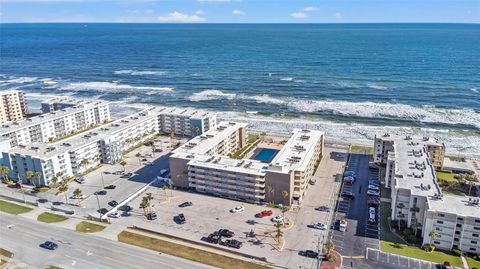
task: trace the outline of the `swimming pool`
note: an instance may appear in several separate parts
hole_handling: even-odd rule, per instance
[[[271,162],[272,160],[278,152],[278,150],[266,148],[262,148],[255,156],[254,159],[262,162],[267,163]]]

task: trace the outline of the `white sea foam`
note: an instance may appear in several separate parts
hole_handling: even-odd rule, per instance
[[[147,75],[154,75],[161,76],[166,74],[167,73],[166,71],[156,70],[117,70],[119,71],[114,71],[114,74],[121,75],[134,75],[138,76]]]
[[[160,91],[171,91],[175,89],[167,87],[140,86],[134,86],[126,84],[122,84],[114,82],[81,82],[79,83],[70,83],[63,85],[59,86],[59,90],[74,91],[79,91],[92,90],[109,92],[116,91],[130,92],[147,91],[153,91],[151,90]]]
[[[45,79],[40,79],[41,82],[43,82],[43,84],[49,85],[53,85],[58,84],[58,82],[53,80],[49,78],[43,78]]]
[[[386,90],[387,88],[386,86],[375,84],[367,84],[367,87],[372,89],[379,90]]]
[[[469,89],[473,92],[478,93],[479,92],[478,89],[474,88]]]
[[[284,134],[293,128],[304,128],[324,131],[328,140],[343,143],[346,141],[355,143],[372,145],[372,139],[376,133],[389,133],[395,135],[408,135],[436,137],[446,144],[447,148],[447,153],[452,154],[480,157],[480,136],[468,135],[460,133],[453,133],[448,130],[402,127],[374,126],[359,124],[348,124],[331,122],[322,120],[294,119],[288,119],[276,117],[256,115],[234,112],[225,112],[219,114],[219,120],[236,121],[245,122],[249,124],[249,129],[258,131]]]
[[[292,77],[283,77],[285,78],[280,78],[281,81],[292,81],[295,79]]]
[[[282,105],[286,103],[287,103],[287,101],[279,98],[275,98],[268,95],[269,94],[264,94],[262,95],[255,95],[251,96],[247,95],[241,95],[242,99],[253,100],[261,104],[269,104]]]
[[[4,82],[2,83],[15,84],[19,84],[30,83],[38,81],[38,78],[36,77],[18,77],[10,76],[9,78],[1,82]]]
[[[208,89],[203,91],[194,93],[193,95],[189,97],[189,100],[195,102],[210,100],[223,99],[233,99],[237,96],[236,95],[235,93],[226,93],[219,90],[212,89]]]

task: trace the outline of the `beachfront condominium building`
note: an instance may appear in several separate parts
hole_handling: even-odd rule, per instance
[[[391,212],[392,220],[402,222],[422,236],[424,244],[433,243],[437,248],[450,249],[455,246],[466,252],[478,253],[480,249],[472,245],[477,241],[468,238],[475,237],[472,233],[480,228],[480,208],[473,197],[449,195],[444,195],[438,183],[435,172],[436,166],[430,157],[432,148],[436,148],[444,151],[445,147],[436,141],[432,141],[428,139],[416,139],[409,136],[403,137],[393,137],[385,135],[375,137],[375,151],[374,162],[381,165],[385,165],[385,186],[391,188]],[[431,242],[429,234],[433,230],[439,232],[441,236]],[[433,154],[444,156],[444,152],[434,150]]]
[[[48,185],[53,177],[57,177],[61,174],[59,181],[73,176],[77,176],[103,163],[112,164],[121,160],[125,151],[139,144],[144,142],[158,133],[158,111],[153,108],[150,108],[121,119],[112,122],[80,134],[71,137],[55,143],[33,143],[29,145],[21,145],[3,153],[3,164],[10,168],[10,177],[14,179],[20,179],[24,182],[32,183],[38,185]],[[38,178],[29,178],[27,170],[34,174],[38,171],[41,176]]]
[[[43,113],[47,113],[73,107],[79,106],[83,104],[92,102],[84,99],[78,99],[67,97],[56,97],[58,98],[53,98],[42,102],[41,105],[41,110]]]
[[[182,108],[176,108],[162,107],[160,110],[160,131],[167,134],[171,134],[181,136],[194,137],[208,131],[216,126],[217,122],[217,113],[201,110],[197,110]]]
[[[167,113],[164,107],[150,107],[137,113],[114,121],[54,143],[45,143],[45,139],[40,139],[27,145],[22,143],[14,146],[4,145],[2,159],[3,164],[10,168],[10,177],[38,185],[48,185],[53,178],[61,176],[60,180],[73,176],[77,176],[103,163],[108,164],[113,164],[121,160],[126,151],[162,132],[162,118]],[[76,115],[70,111],[78,108],[69,108],[47,114],[48,115],[65,113],[69,115]],[[197,117],[208,117],[210,112],[203,112]],[[38,178],[33,178],[28,174],[37,173],[42,176]],[[202,130],[212,127],[200,126]],[[213,121],[210,117],[206,122]],[[76,118],[70,118],[73,123]]]
[[[8,91],[4,91],[0,93],[0,123],[21,121],[26,117],[27,113],[27,108],[24,93],[20,91],[14,90],[10,90]]]
[[[110,121],[110,112],[108,103],[99,101],[90,101],[74,107],[48,113],[30,118],[17,122],[2,124],[0,127],[0,137],[9,141],[12,148],[20,145],[27,145],[38,142],[45,143],[85,129],[97,125]]]
[[[269,164],[257,160],[247,159],[235,159],[229,156],[246,145],[246,124],[234,122],[223,122],[213,129],[200,136],[196,137],[174,151],[170,158],[170,171],[173,184],[178,187],[192,189],[199,192],[206,193],[227,198],[255,203],[271,202],[288,205],[292,204],[300,204],[308,187],[308,182],[313,174],[316,166],[320,160],[323,148],[323,133],[318,131],[303,130],[297,129],[293,130],[291,137]]]

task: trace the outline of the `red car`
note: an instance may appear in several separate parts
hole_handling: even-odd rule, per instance
[[[274,213],[270,210],[265,210],[261,212],[256,215],[261,218],[263,217],[267,217],[272,215]]]

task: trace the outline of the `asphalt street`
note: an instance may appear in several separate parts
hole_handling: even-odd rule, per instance
[[[123,268],[127,269],[138,268],[214,268],[187,260],[109,240],[93,235],[85,234],[34,221],[29,219],[0,212],[0,246],[14,253],[13,263],[19,268],[45,268],[51,265],[59,266],[63,268]],[[53,251],[40,248],[39,245],[47,240],[53,241],[59,245],[58,249]]]

